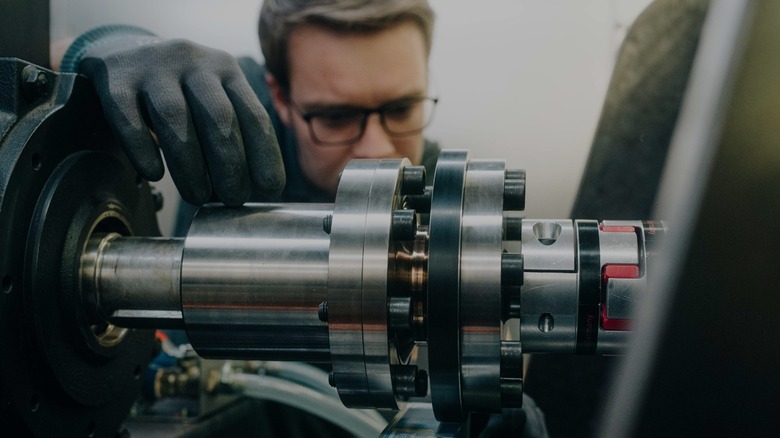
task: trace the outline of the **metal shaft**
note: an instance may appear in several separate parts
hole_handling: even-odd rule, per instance
[[[326,362],[330,360],[327,325],[318,318],[319,305],[327,299],[328,261],[330,238],[323,228],[324,219],[332,214],[332,204],[299,204],[269,205],[265,204],[236,209],[205,207],[198,212],[185,241],[182,264],[181,301],[188,338],[195,349],[202,357],[290,360],[314,362]]]
[[[123,327],[177,329],[185,328],[181,310],[180,283],[181,263],[184,239],[142,238],[125,238],[116,233],[92,236],[82,257],[82,288],[84,295],[92,304],[87,310],[94,322],[106,322]]]

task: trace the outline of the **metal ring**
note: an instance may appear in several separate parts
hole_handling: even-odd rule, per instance
[[[460,365],[460,328],[459,324],[460,292],[461,215],[463,206],[463,193],[468,152],[464,150],[441,151],[438,161],[433,183],[431,206],[429,248],[427,317],[429,365],[432,403],[435,416],[439,421],[460,421],[464,417],[461,396]]]
[[[330,245],[328,284],[329,339],[334,378],[342,402],[349,407],[399,408],[393,391],[390,365],[395,358],[390,355],[387,327],[387,277],[391,240],[392,211],[399,205],[400,169],[409,164],[408,160],[358,160],[350,162],[342,174],[334,210]]]
[[[460,329],[462,402],[464,411],[497,412],[501,409],[501,314],[502,234],[505,162],[495,160],[471,160],[468,164],[465,179],[461,225],[460,310]]]

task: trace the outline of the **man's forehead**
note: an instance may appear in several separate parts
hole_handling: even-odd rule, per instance
[[[301,102],[332,105],[345,104],[374,106],[384,102],[406,97],[424,95],[427,87],[427,55],[421,30],[411,23],[391,27],[381,32],[366,34],[347,34],[332,32],[320,26],[300,26],[291,37],[288,56],[290,67],[290,91],[294,98]]]

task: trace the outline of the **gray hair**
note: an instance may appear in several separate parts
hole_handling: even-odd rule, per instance
[[[287,48],[292,30],[297,26],[303,24],[314,24],[323,26],[335,32],[352,33],[375,33],[403,22],[414,22],[421,30],[426,48],[426,53],[430,53],[435,15],[426,0],[264,0],[260,14],[258,32],[267,70],[272,74],[285,92],[289,92],[289,62],[287,54]]]

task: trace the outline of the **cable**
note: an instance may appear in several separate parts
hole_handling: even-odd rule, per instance
[[[339,400],[338,391],[328,384],[328,373],[319,368],[305,363],[289,362],[267,361],[262,363],[262,367],[268,374],[309,387],[335,399]],[[376,410],[368,409],[360,409],[364,414],[374,419],[378,422],[386,422],[385,418]]]
[[[358,437],[368,437],[375,438],[380,435],[387,425],[387,421],[379,420],[363,411],[346,408],[338,399],[313,389],[276,377],[242,373],[230,373],[224,375],[223,382],[244,395],[258,399],[273,401],[297,408],[338,425]]]

